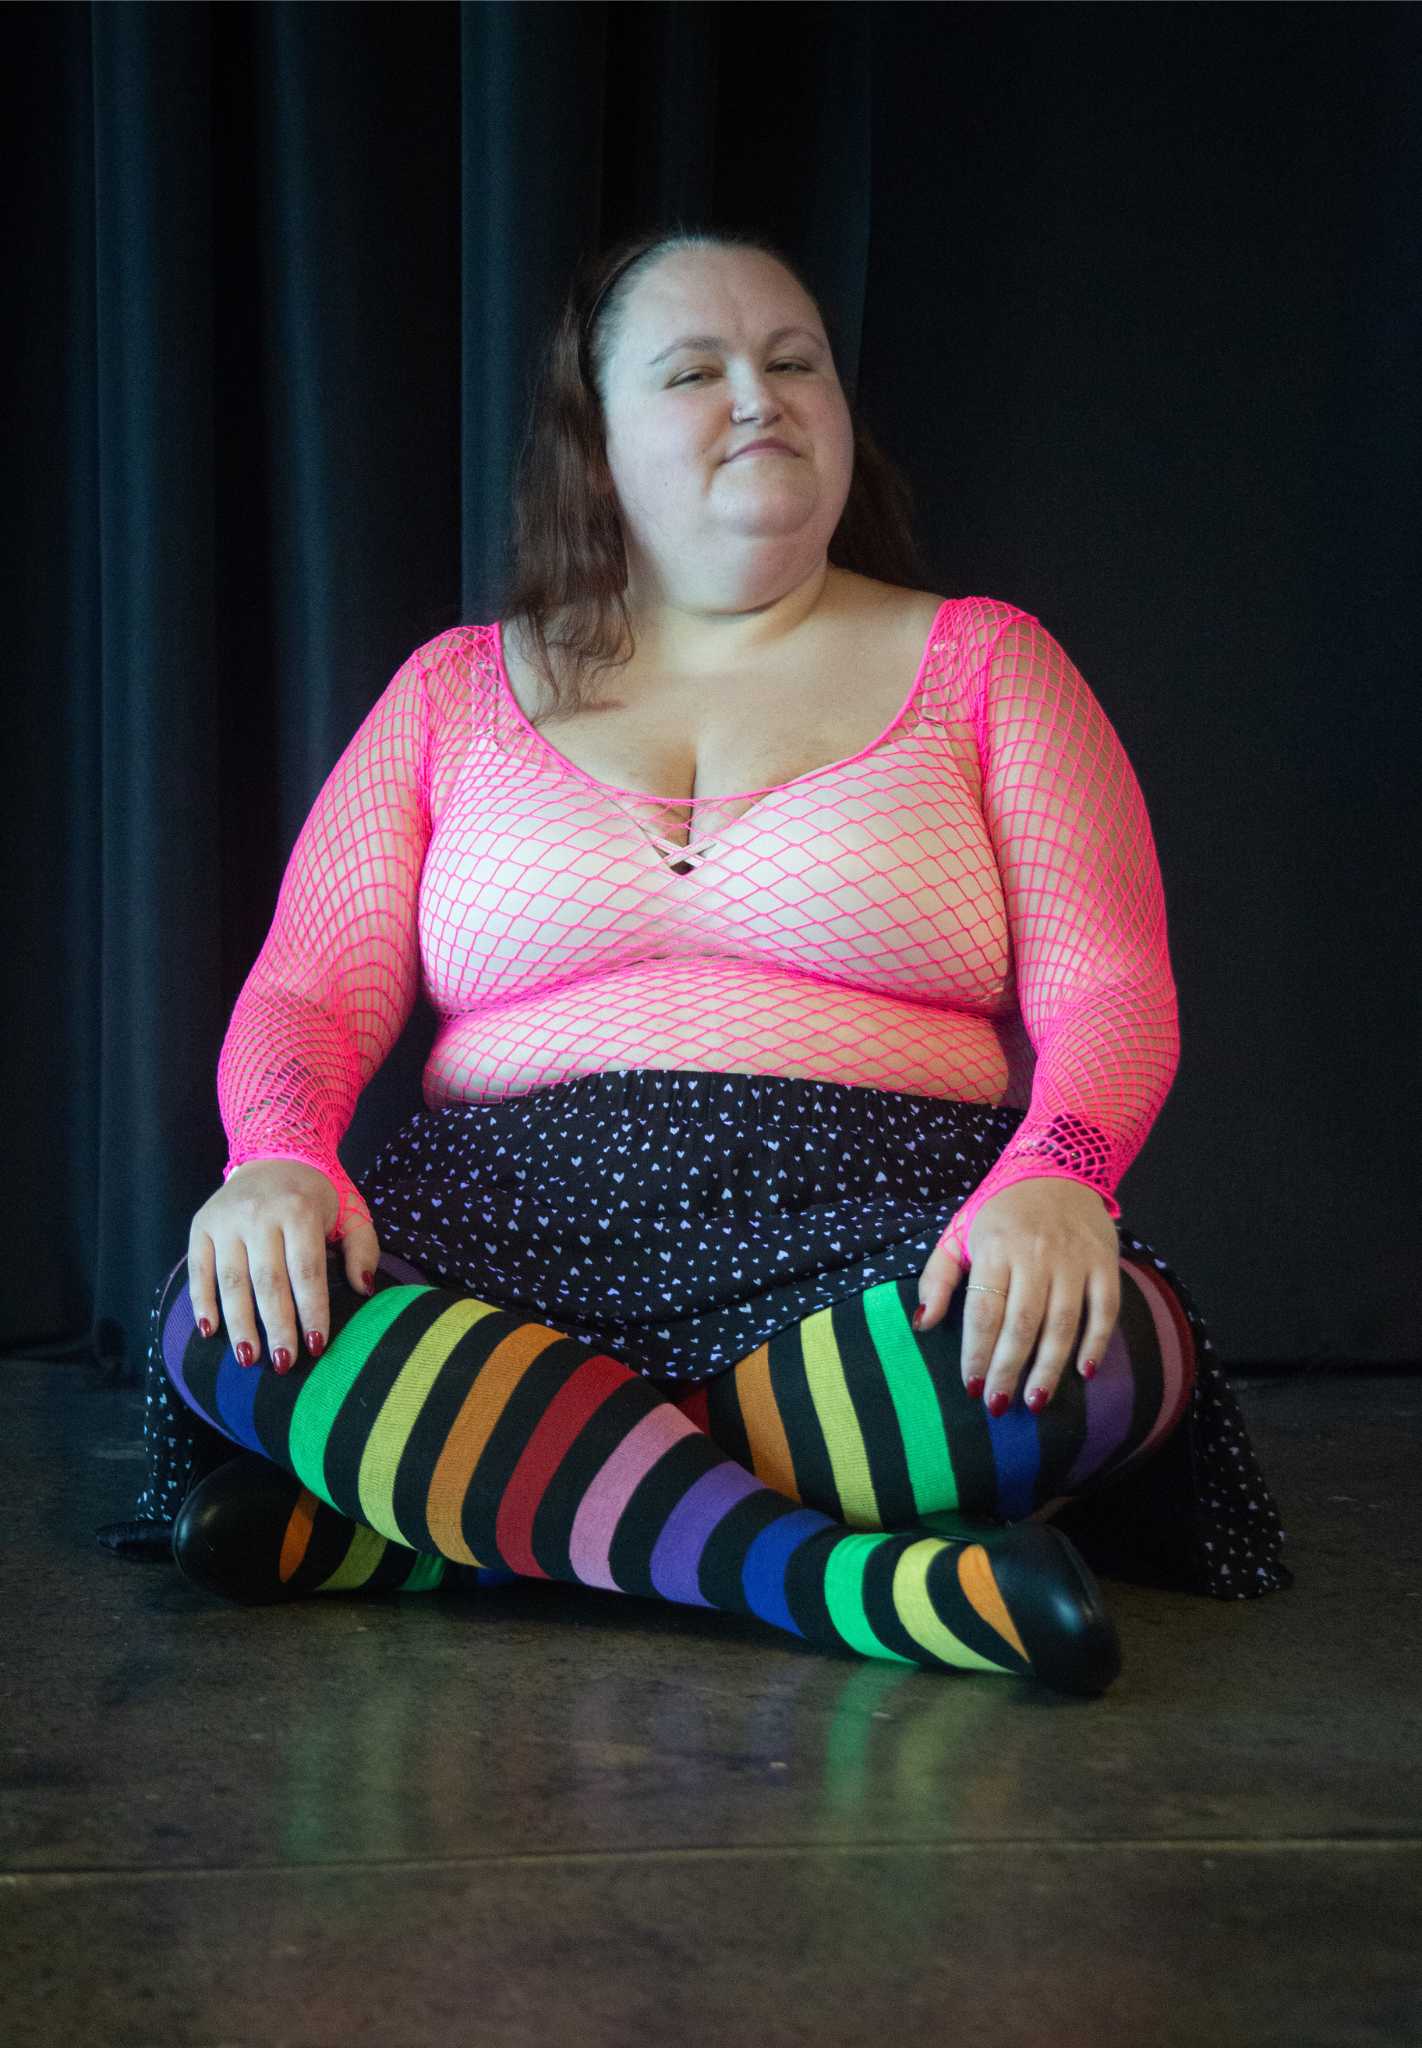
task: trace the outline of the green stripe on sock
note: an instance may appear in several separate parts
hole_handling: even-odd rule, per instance
[[[862,1297],[864,1313],[899,1423],[917,1511],[940,1510],[957,1506],[959,1493],[939,1400],[922,1348],[907,1314],[899,1282],[892,1281],[867,1289]]]
[[[842,1537],[829,1553],[824,1583],[824,1595],[831,1623],[850,1646],[864,1655],[904,1663],[913,1662],[888,1648],[873,1629],[866,1611],[863,1592],[865,1570],[870,1554],[884,1544],[900,1540],[892,1535],[855,1533]]]
[[[386,1288],[364,1303],[312,1366],[295,1403],[289,1424],[288,1454],[293,1470],[312,1493],[336,1507],[325,1474],[325,1448],[335,1420],[374,1348],[401,1312],[428,1290],[411,1284]],[[393,1529],[381,1533],[398,1535]]]

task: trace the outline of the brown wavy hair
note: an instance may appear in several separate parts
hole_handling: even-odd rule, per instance
[[[820,310],[815,294],[796,265],[768,241],[747,232],[674,229],[636,235],[580,260],[541,355],[513,490],[513,513],[503,594],[496,602],[500,621],[517,620],[553,701],[542,717],[566,716],[582,707],[592,676],[630,660],[635,643],[624,594],[629,572],[618,504],[606,454],[602,392],[633,282],[659,259],[675,251],[704,248],[754,248],[782,264]],[[846,390],[853,431],[853,476],[842,515],[826,551],[831,565],[892,584],[921,589],[927,582],[915,537],[912,488],[861,422]],[[569,681],[554,673],[550,645],[569,656]],[[840,354],[832,322],[824,322],[836,363]],[[559,638],[549,638],[554,622],[562,623]]]

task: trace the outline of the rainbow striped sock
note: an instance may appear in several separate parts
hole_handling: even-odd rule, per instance
[[[331,1277],[331,1337],[323,1357],[284,1376],[238,1366],[221,1332],[205,1341],[196,1330],[183,1262],[160,1305],[162,1359],[180,1398],[238,1445],[261,1454],[347,1518],[424,1555],[749,1615],[816,1644],[930,1668],[1035,1675],[1040,1665],[1018,1626],[1027,1606],[1049,1662],[1061,1646],[1041,1635],[1053,1600],[1009,1603],[1005,1576],[982,1546],[918,1534],[858,1533],[760,1483],[629,1367],[569,1337],[496,1306],[441,1288],[378,1281],[373,1298],[357,1298],[341,1277]],[[1080,1597],[1063,1549],[1064,1586]]]
[[[454,1564],[441,1556],[421,1553],[338,1512],[284,1468],[259,1455],[238,1453],[202,1479],[187,1495],[174,1524],[173,1541],[186,1573],[208,1587],[246,1604],[264,1604],[317,1594],[358,1594],[382,1592],[486,1591],[494,1585],[515,1582],[517,1575],[505,1568]]]
[[[1184,1417],[1195,1378],[1193,1337],[1184,1310],[1165,1281],[1145,1266],[1123,1259],[1119,1322],[1092,1381],[1083,1380],[1071,1364],[1045,1408],[1034,1414],[1023,1401],[1031,1360],[1021,1375],[1014,1403],[999,1419],[967,1395],[961,1372],[963,1294],[960,1288],[941,1324],[916,1334],[910,1320],[918,1301],[916,1277],[887,1282],[818,1311],[777,1334],[730,1370],[676,1400],[679,1410],[763,1483],[852,1527],[888,1530],[928,1526],[950,1533],[959,1517],[1004,1523],[1047,1518],[1068,1499],[1079,1497],[1156,1450]]]

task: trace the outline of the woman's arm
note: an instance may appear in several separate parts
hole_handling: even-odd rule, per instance
[[[417,649],[395,674],[332,769],[297,838],[285,871],[270,931],[236,1002],[220,1054],[217,1079],[219,1106],[230,1147],[224,1180],[242,1164],[257,1158],[296,1158],[326,1173],[341,1194],[341,1207],[329,1241],[341,1238],[352,1214],[369,1220],[367,1208],[336,1154],[362,1090],[392,1049],[410,1016],[419,987],[418,886],[430,829],[428,800],[429,714],[424,669]]]
[[[1169,959],[1163,884],[1144,798],[1124,748],[1082,675],[1053,636],[1029,613],[1007,619],[983,663],[973,715],[983,776],[983,810],[1003,878],[1022,1019],[1037,1056],[1030,1102],[1020,1128],[952,1222],[953,1236],[966,1248],[968,1227],[981,1203],[1017,1180],[1062,1175],[1096,1190],[1114,1219],[1121,1215],[1116,1186],[1142,1147],[1178,1071],[1180,1047],[1177,997]]]

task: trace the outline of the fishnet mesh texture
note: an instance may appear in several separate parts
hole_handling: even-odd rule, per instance
[[[624,790],[585,773],[527,721],[507,680],[499,624],[454,627],[415,649],[391,679],[328,776],[292,848],[269,933],[235,1004],[219,1059],[217,1096],[230,1150],[224,1177],[252,1158],[298,1158],[328,1174],[342,1198],[331,1242],[369,1211],[337,1154],[361,1092],[396,1043],[422,987],[440,1022],[422,1081],[427,1107],[503,1099],[604,1069],[653,1066],[787,1075],[1024,1109],[1022,1124],[939,1238],[966,1265],[968,1229],[983,1201],[1022,1178],[1060,1175],[1092,1187],[1118,1219],[1117,1184],[1144,1144],[1178,1069],[1180,1039],[1161,876],[1143,793],[1118,736],[1079,670],[1037,617],[1001,600],[968,596],[942,604],[899,716],[862,752],[765,790],[696,798]]]

